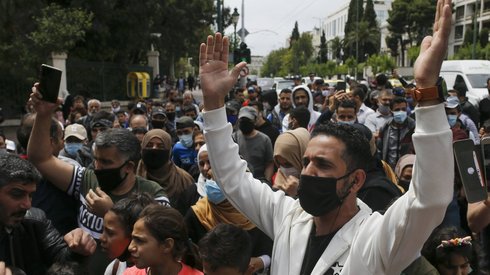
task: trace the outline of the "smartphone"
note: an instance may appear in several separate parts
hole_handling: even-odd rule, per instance
[[[485,137],[481,139],[481,143],[482,161],[484,169],[483,170],[485,177],[486,181],[485,181],[487,189],[487,192],[490,192],[490,137]]]
[[[42,95],[43,100],[55,103],[57,102],[58,95],[61,81],[62,71],[55,67],[44,64],[41,65],[40,74],[39,90]]]
[[[487,195],[486,184],[482,167],[477,156],[482,151],[477,151],[472,140],[470,139],[463,140],[460,140],[453,143],[454,153],[462,182],[468,203],[473,203],[485,200],[487,199]]]

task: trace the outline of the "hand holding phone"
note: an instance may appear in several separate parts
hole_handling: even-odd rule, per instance
[[[62,73],[62,71],[55,67],[44,64],[41,64],[40,75],[39,90],[42,96],[42,100],[54,103],[58,102],[57,101]]]

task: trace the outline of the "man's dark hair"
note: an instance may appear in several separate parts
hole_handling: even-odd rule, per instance
[[[386,75],[384,74],[380,74],[375,77],[377,87],[378,86],[383,86],[387,85],[388,81],[388,79]]]
[[[311,114],[310,113],[308,109],[304,106],[299,106],[290,111],[290,116],[291,118],[295,118],[300,126],[307,129],[310,119]]]
[[[252,101],[250,102],[249,102],[248,106],[253,107],[253,106],[257,106],[259,113],[262,113],[263,111],[263,103],[259,101]]]
[[[38,183],[41,179],[41,175],[38,171],[33,164],[26,160],[22,159],[18,156],[13,154],[0,154],[0,188],[6,185],[14,182],[27,183]]]
[[[365,100],[365,96],[366,94],[363,88],[359,86],[356,86],[351,92],[354,97],[357,96],[359,97],[361,101],[363,101]],[[364,84],[363,86],[365,87]]]
[[[141,157],[141,146],[139,141],[136,136],[126,129],[118,128],[111,128],[104,131],[100,132],[97,136],[95,140],[95,146],[98,148],[106,148],[115,147],[122,156],[127,160],[132,161],[137,164]]]
[[[288,88],[285,88],[281,90],[279,94],[280,95],[283,93],[292,93],[292,90]]]
[[[199,245],[202,261],[208,264],[211,270],[214,271],[222,267],[237,268],[239,272],[244,273],[248,268],[252,251],[252,247],[250,237],[246,231],[236,226],[228,224],[220,224],[210,231],[200,240]]]
[[[311,134],[311,138],[321,135],[334,137],[340,141],[345,145],[345,150],[342,154],[342,158],[346,164],[348,172],[357,169],[361,169],[366,170],[372,159],[369,142],[363,134],[356,128],[352,126],[343,124],[326,123],[326,124],[317,125]]]
[[[356,110],[356,105],[354,101],[352,100],[342,100],[337,106],[336,110],[338,110],[339,107],[346,108],[350,108],[354,109],[354,113]]]
[[[32,130],[36,114],[29,114],[24,117],[21,122],[21,126],[17,129],[16,134],[17,139],[22,149],[27,150],[29,140]],[[50,126],[50,138],[54,139],[57,142],[59,142],[58,137],[58,131],[61,127],[56,119],[52,118]]]
[[[47,270],[46,275],[81,275],[88,274],[88,271],[86,267],[77,262],[71,261],[65,261],[63,262],[57,262],[55,263]]]
[[[104,119],[111,121],[109,122],[114,122],[115,118],[115,115],[113,113],[105,111],[106,110],[101,110],[93,115],[93,120],[91,121],[96,121]]]
[[[392,100],[391,99],[390,106],[390,107],[392,110],[395,104],[406,103],[408,107],[408,104],[406,98],[397,96]]]
[[[453,88],[456,93],[458,97],[466,97],[467,89],[466,84],[462,83],[456,83],[453,87]]]

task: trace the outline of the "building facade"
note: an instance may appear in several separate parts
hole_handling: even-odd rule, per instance
[[[453,19],[454,24],[452,28],[452,32],[450,38],[448,52],[448,56],[452,56],[462,46],[464,38],[467,32],[472,32],[468,35],[472,35],[475,24],[478,31],[482,30],[484,28],[490,29],[490,0],[454,0],[453,2],[455,11],[453,15]]]

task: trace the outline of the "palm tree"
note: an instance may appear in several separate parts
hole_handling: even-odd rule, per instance
[[[338,63],[340,63],[340,61],[342,58],[342,50],[344,43],[344,41],[338,37],[335,37],[335,38],[329,41],[330,47],[330,49],[332,53],[332,59],[333,59]]]
[[[360,21],[355,29],[346,35],[344,42],[348,47],[356,47],[357,42],[357,53],[355,57],[357,56],[358,62],[362,62],[368,57],[366,56],[376,54],[379,52],[380,42],[380,33],[378,28],[369,26],[368,22],[364,21]]]

